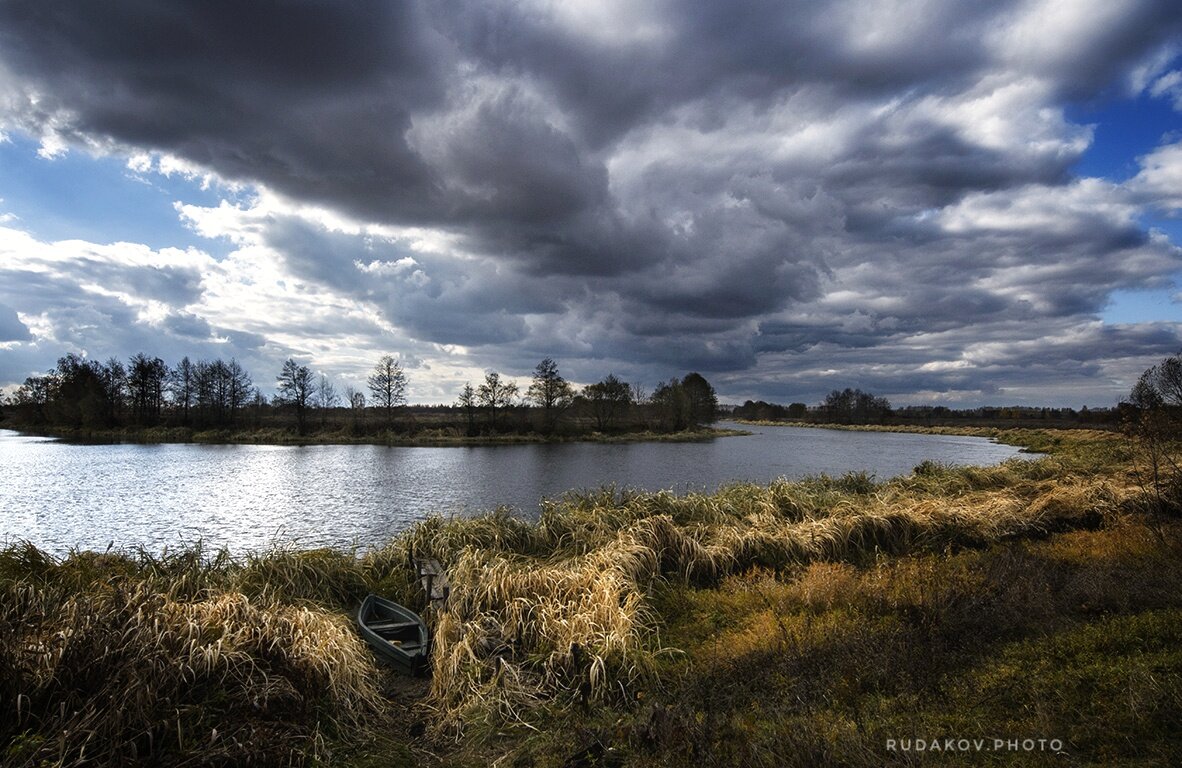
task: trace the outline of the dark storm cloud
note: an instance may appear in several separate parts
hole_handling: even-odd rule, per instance
[[[1126,394],[1143,368],[1182,348],[1182,330],[1172,323],[1108,326],[1095,322],[1080,326],[1069,322],[1043,326],[1046,338],[1030,339],[1020,324],[1002,322],[985,328],[966,329],[925,337],[921,345],[908,338],[877,338],[874,346],[823,343],[812,347],[808,355],[770,353],[759,365],[784,370],[771,381],[757,369],[722,375],[718,382],[737,397],[761,397],[819,403],[830,390],[853,386],[886,395],[897,403],[946,399],[952,402],[1047,405],[1052,392],[1058,404],[1110,407]]]
[[[423,247],[414,237],[334,230],[288,211],[253,222],[249,244],[272,251],[292,283],[314,285],[340,304],[303,322],[305,336],[388,334],[377,318],[360,321],[343,305],[357,299],[418,344],[462,345],[491,368],[501,359],[528,370],[530,360],[561,352],[580,373],[611,368],[653,381],[691,367],[717,373],[738,391],[822,390],[835,370],[865,370],[866,382],[889,391],[998,392],[997,381],[1049,382],[1071,365],[1075,339],[1087,337],[1110,361],[1079,375],[1110,376],[1107,366],[1140,364],[1177,332],[1088,331],[1116,289],[1164,287],[1182,263],[1177,248],[1144,232],[1140,209],[1177,199],[1168,166],[1144,173],[1126,188],[1076,180],[1073,169],[1089,143],[1089,129],[1064,119],[1065,105],[1125,87],[1133,70],[1181,39],[1182,19],[1173,0],[1146,0],[1092,7],[1032,0],[867,3],[856,0],[779,0],[547,3],[502,0],[419,2],[136,0],[106,3],[10,1],[0,4],[0,77],[12,127],[77,143],[171,154],[226,180],[261,185],[297,204],[314,203],[359,221],[443,233],[447,248]],[[10,272],[44,307],[8,301],[23,313],[67,307],[61,328],[87,327],[78,286],[97,285],[172,308],[158,325],[183,338],[227,338],[246,351],[268,347],[266,322],[245,330],[189,311],[207,288],[191,266],[143,263],[133,269],[84,254],[73,261],[68,280],[34,271]],[[84,288],[111,321],[146,327],[139,315]],[[972,352],[983,344],[1009,350],[1001,361]]]
[[[14,309],[0,303],[0,342],[21,341],[26,341],[32,338],[28,328],[22,323]]]
[[[997,190],[1029,183],[1056,183],[1068,180],[1068,167],[1079,158],[1073,153],[1041,158],[1032,163],[1028,158],[1011,158],[1001,151],[971,145],[953,129],[919,122],[893,128],[879,123],[853,141],[853,148],[840,164],[822,173],[827,187],[838,190],[846,208],[846,227],[849,233],[875,237],[891,232],[899,215],[947,205],[955,202],[968,190]],[[891,131],[887,138],[874,129]],[[906,133],[906,142],[898,141],[902,133]]]
[[[224,333],[232,349],[246,351],[254,351],[264,346],[268,342],[263,335],[244,331],[231,330],[227,330],[222,332]]]
[[[194,314],[186,312],[181,312],[170,315],[163,323],[169,332],[179,337],[198,340],[204,340],[213,335],[213,328],[206,320]]]
[[[580,157],[579,148],[570,137],[548,123],[529,100],[516,88],[508,88],[483,99],[448,122],[439,134],[419,138],[420,149],[431,158],[457,201],[459,218],[484,218],[527,226],[542,224],[560,228],[581,212],[605,204],[607,197],[607,174],[601,163]],[[465,94],[470,98],[480,98],[480,94]]]
[[[71,276],[81,281],[89,281],[116,291],[125,291],[138,296],[148,297],[175,306],[183,306],[196,300],[201,294],[201,274],[197,268],[190,266],[177,266],[165,264],[128,266],[103,260],[84,257],[71,262]]]
[[[431,342],[478,345],[501,344],[522,339],[527,331],[521,315],[562,313],[564,305],[555,294],[556,280],[548,284],[531,281],[508,266],[500,266],[492,261],[458,263],[440,255],[418,253],[386,238],[363,238],[345,233],[333,232],[299,219],[282,218],[269,221],[263,231],[263,242],[278,251],[293,274],[347,294],[363,297],[382,309],[386,316],[411,332],[415,338]]]
[[[815,83],[837,91],[882,92],[972,76],[986,60],[975,23],[987,21],[974,3],[950,4],[918,14],[874,44],[860,45],[858,5],[754,2],[723,8],[711,3],[673,3],[657,6],[658,41],[612,44],[517,4],[455,3],[425,11],[413,3],[235,3],[195,2],[124,2],[111,5],[9,2],[0,9],[7,65],[36,86],[39,112],[58,114],[69,130],[177,154],[230,178],[261,182],[299,198],[331,203],[368,219],[478,227],[494,250],[503,225],[547,225],[509,248],[548,260],[584,263],[611,256],[588,248],[594,237],[620,226],[606,193],[601,137],[617,137],[683,104],[702,104],[697,120],[724,125],[730,102],[758,103]],[[531,103],[510,85],[485,94],[464,83],[481,71],[540,84],[542,103]],[[438,129],[410,143],[412,121],[441,117]],[[547,110],[563,115],[563,128],[548,120]],[[552,258],[569,247],[571,258]],[[621,14],[640,12],[621,4]]]
[[[35,84],[44,110],[68,110],[71,130],[145,148],[165,150],[212,169],[228,178],[261,181],[296,196],[344,205],[375,219],[420,212],[430,208],[431,174],[403,139],[413,110],[437,103],[443,87],[436,48],[445,44],[424,26],[418,7],[406,2],[244,2],[197,0],[161,3],[150,0],[106,4],[17,2],[0,5],[0,35],[9,67]]]
[[[847,329],[829,322],[800,322],[770,321],[759,324],[759,335],[755,342],[755,348],[762,352],[803,352],[815,346],[826,345],[849,348],[862,348],[875,347],[884,341],[887,335],[875,328],[869,327],[859,330]]]
[[[727,101],[769,99],[791,88],[810,83],[837,84],[843,91],[864,94],[905,88],[918,81],[956,81],[986,60],[976,25],[987,12],[976,2],[948,3],[913,15],[897,27],[897,37],[863,48],[851,37],[882,20],[865,13],[858,19],[858,4],[748,0],[721,4],[710,2],[665,2],[647,5],[610,3],[611,29],[599,36],[592,29],[563,25],[550,14],[528,12],[520,3],[498,0],[491,2],[450,2],[441,6],[435,17],[466,54],[501,72],[528,71],[552,88],[564,109],[578,115],[577,130],[592,146],[600,146],[679,104],[705,99],[722,102],[703,116],[703,124],[722,123]],[[643,30],[649,24],[656,27],[649,36]]]

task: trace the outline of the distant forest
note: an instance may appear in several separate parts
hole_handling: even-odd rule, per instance
[[[6,426],[29,429],[101,431],[162,429],[235,432],[271,429],[307,434],[361,437],[391,433],[412,436],[430,431],[444,438],[534,434],[549,436],[576,435],[593,432],[609,434],[645,431],[668,433],[700,429],[716,420],[719,408],[715,388],[697,372],[662,382],[649,394],[611,374],[578,390],[561,375],[557,363],[548,357],[538,364],[526,389],[495,371],[487,373],[481,382],[466,384],[455,404],[434,406],[408,404],[408,376],[394,356],[381,356],[367,379],[365,392],[348,387],[340,392],[330,379],[289,358],[275,377],[275,396],[268,398],[237,360],[194,361],[185,356],[175,366],[141,353],[124,362],[115,357],[103,362],[68,353],[47,374],[29,377],[2,401],[0,416]]]
[[[954,409],[943,406],[908,406],[894,409],[887,399],[855,388],[834,389],[818,404],[747,401],[739,406],[720,406],[714,387],[696,371],[658,384],[650,394],[612,374],[578,389],[562,376],[554,359],[539,361],[526,388],[497,372],[488,372],[482,381],[466,384],[454,404],[418,405],[408,403],[409,378],[397,358],[386,354],[377,361],[362,390],[337,388],[330,379],[289,358],[274,377],[275,396],[267,397],[239,361],[182,359],[174,366],[140,352],[124,362],[114,357],[103,363],[71,352],[44,375],[30,377],[0,401],[0,421],[9,427],[46,431],[177,430],[194,432],[279,430],[298,435],[338,435],[359,438],[381,435],[468,437],[516,435],[575,436],[586,434],[669,433],[701,429],[723,415],[743,420],[865,425],[932,426],[976,425],[1115,428],[1121,423],[1122,409],[1041,408],[1021,406]]]
[[[1121,408],[1083,409],[1018,406],[959,409],[928,405],[893,408],[887,399],[856,389],[832,390],[820,404],[812,407],[800,401],[786,405],[750,400],[732,409],[728,415],[736,419],[755,421],[794,421],[816,423],[870,425],[921,426],[1086,427],[1117,428],[1122,422]]]

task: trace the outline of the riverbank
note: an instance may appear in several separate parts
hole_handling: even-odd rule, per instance
[[[992,437],[1004,429],[999,427],[975,426],[929,426],[907,425],[857,424],[845,424],[807,421],[739,419],[733,419],[733,422],[751,426],[790,427],[859,431],[928,434]]]
[[[58,561],[29,546],[0,551],[0,707],[0,750],[11,765],[131,762],[375,765],[735,765],[900,764],[922,759],[916,739],[970,741],[958,759],[971,763],[1062,764],[1065,752],[1074,764],[1166,764],[1182,747],[1176,724],[1182,706],[1182,531],[1178,522],[1147,515],[1126,443],[1109,433],[1028,433],[1047,456],[989,467],[950,467],[927,461],[908,476],[881,483],[864,474],[724,488],[709,495],[602,491],[548,503],[534,524],[500,513],[464,520],[430,519],[363,557],[340,550],[285,550],[244,557],[195,549],[168,553],[79,553]],[[364,594],[373,590],[424,609],[409,563],[413,556],[434,556],[447,565],[453,591],[446,608],[428,616],[435,640],[430,681],[400,681],[377,667],[351,626],[351,612]]]
[[[468,436],[452,430],[429,429],[411,433],[390,431],[373,434],[354,435],[347,432],[318,432],[302,435],[283,429],[235,430],[222,429],[203,430],[181,427],[103,429],[65,428],[32,428],[16,425],[7,427],[23,434],[83,443],[128,443],[151,444],[183,443],[239,445],[377,445],[407,447],[459,447],[499,445],[571,443],[699,442],[722,437],[750,435],[746,430],[707,428],[674,432],[636,432],[606,433],[594,432],[567,434],[512,433]]]
[[[790,427],[841,431],[939,435],[987,438],[996,442],[1021,448],[1024,453],[1045,453],[1065,444],[1073,442],[1069,436],[1075,433],[1089,439],[1104,435],[1118,441],[1119,434],[1110,430],[1100,429],[1074,428],[1070,430],[1017,427],[977,426],[935,426],[856,424],[841,424],[795,421],[774,421],[734,419],[734,423],[756,427]]]

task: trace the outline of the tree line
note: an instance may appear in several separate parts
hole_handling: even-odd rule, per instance
[[[760,421],[800,421],[812,423],[853,424],[874,424],[904,426],[959,426],[1050,427],[1055,428],[1090,427],[1115,429],[1121,422],[1120,408],[1087,408],[1016,406],[988,406],[956,409],[941,405],[911,405],[896,408],[885,398],[855,388],[833,389],[821,402],[811,407],[800,401],[785,405],[758,400],[748,400],[732,410],[731,417],[738,419]]]
[[[892,414],[891,403],[886,399],[858,389],[849,387],[839,390],[834,388],[819,405],[811,409],[803,402],[794,402],[787,406],[761,401],[747,401],[742,405],[735,408],[732,414],[735,418],[754,420],[806,420],[824,423],[857,424],[880,423]]]
[[[185,427],[196,429],[254,429],[278,426],[293,429],[299,434],[338,428],[357,434],[389,430],[411,432],[426,428],[455,429],[469,436],[529,432],[545,434],[586,431],[612,432],[637,430],[674,431],[699,428],[717,419],[718,401],[712,385],[697,372],[659,383],[650,396],[612,374],[578,389],[561,374],[557,363],[549,357],[537,364],[528,387],[520,391],[517,382],[491,370],[477,386],[466,382],[453,406],[408,406],[409,377],[393,355],[382,355],[367,378],[365,392],[348,387],[340,394],[330,379],[293,359],[286,360],[274,379],[274,396],[268,398],[236,358],[193,361],[187,356],[171,367],[160,358],[139,353],[124,362],[114,357],[102,362],[72,353],[60,358],[55,368],[39,376],[30,376],[2,402],[20,425],[96,430],[120,428]]]
[[[545,358],[536,366],[527,390],[521,394],[516,383],[490,371],[478,386],[466,383],[454,405],[463,415],[468,436],[503,431],[534,431],[549,435],[561,431],[562,421],[572,422],[575,430],[582,426],[604,433],[642,429],[671,432],[700,428],[717,420],[719,408],[716,391],[701,374],[693,372],[680,379],[675,378],[658,383],[651,395],[646,395],[640,386],[627,383],[610,373],[602,379],[577,390],[560,372],[553,358]]]
[[[366,395],[347,387],[343,401],[328,377],[288,358],[275,378],[275,395],[269,399],[254,382],[250,373],[234,358],[192,361],[187,355],[171,367],[160,358],[137,353],[125,363],[115,357],[102,362],[71,353],[59,359],[55,368],[42,375],[28,377],[3,402],[29,424],[95,429],[125,426],[151,427],[163,424],[207,428],[259,426],[263,416],[282,409],[294,415],[299,433],[307,431],[311,412],[327,413],[345,403],[351,408],[366,408]],[[383,356],[368,381],[373,403],[388,414],[405,401],[406,378],[399,363],[391,356]]]

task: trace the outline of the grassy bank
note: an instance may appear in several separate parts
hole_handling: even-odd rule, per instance
[[[931,756],[887,749],[891,739],[1048,739],[1068,754],[980,751],[957,756],[981,764],[1167,764],[1182,746],[1176,724],[1182,716],[1182,532],[1177,523],[1145,515],[1125,444],[1108,433],[1073,431],[1024,436],[1048,456],[985,468],[955,468],[927,462],[909,476],[879,484],[865,474],[725,488],[711,494],[598,492],[551,502],[533,524],[497,512],[472,520],[429,519],[374,552],[281,551],[245,558],[194,550],[163,555],[80,553],[59,561],[21,545],[0,554],[0,750],[6,765],[116,763],[147,759],[164,765],[323,762],[338,765],[643,765],[909,765]],[[427,616],[435,635],[431,679],[418,684],[397,681],[378,669],[349,624],[348,613],[370,589],[423,609],[409,565],[418,554],[446,562],[454,589],[445,610]]]
[[[641,442],[699,442],[721,437],[749,435],[744,430],[708,428],[670,432],[641,431],[604,433],[591,431],[568,434],[513,433],[469,436],[452,429],[425,429],[412,433],[394,431],[357,435],[344,431],[318,431],[303,435],[287,429],[232,430],[228,429],[198,430],[185,427],[168,427],[101,429],[48,427],[33,428],[19,427],[24,433],[86,443],[148,443],[254,444],[267,445],[335,445],[366,444],[392,446],[424,446],[433,447],[562,443],[567,442],[624,443]]]
[[[1006,444],[1020,446],[1031,452],[1042,452],[1036,444],[1048,442],[1063,442],[1073,430],[1085,435],[1106,434],[1116,435],[1112,430],[1083,428],[1063,429],[976,425],[950,425],[937,426],[894,424],[843,424],[801,421],[777,421],[737,419],[734,422],[748,426],[779,427],[791,427],[848,431],[900,433],[982,437]]]

